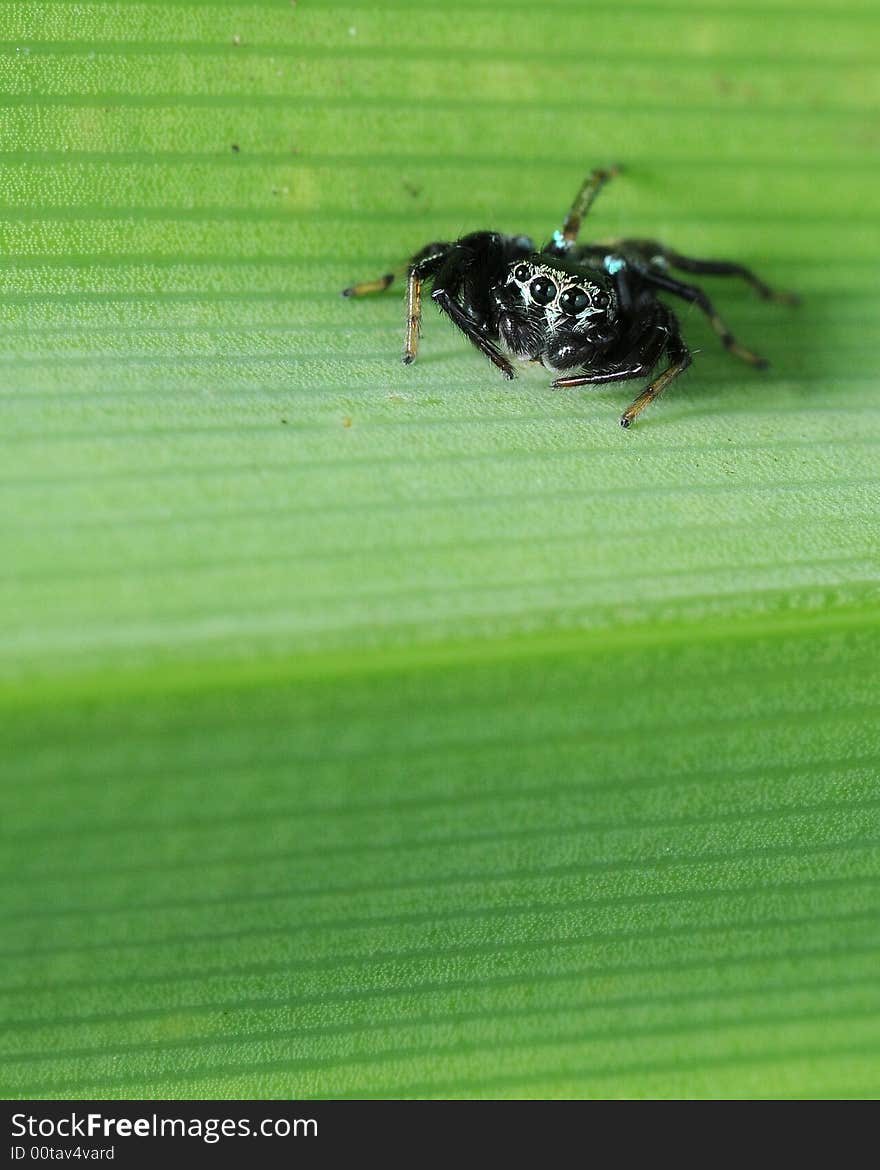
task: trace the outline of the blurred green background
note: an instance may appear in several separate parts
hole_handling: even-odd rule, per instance
[[[880,511],[877,313],[880,14],[865,0],[832,9],[788,0],[457,3],[208,0],[68,3],[5,3],[0,30],[0,398],[0,746],[3,776],[0,1090],[21,1097],[559,1096],[876,1096],[880,1079],[880,721]],[[761,304],[737,284],[706,282],[737,335],[774,362],[761,374],[727,356],[697,311],[680,312],[696,364],[629,433],[616,423],[635,386],[553,394],[539,370],[508,384],[431,312],[417,365],[401,367],[403,304],[396,293],[352,304],[337,295],[351,280],[380,274],[428,241],[483,227],[548,236],[590,167],[616,161],[627,167],[596,203],[588,234],[654,236],[689,254],[736,258],[805,298],[799,311]]]

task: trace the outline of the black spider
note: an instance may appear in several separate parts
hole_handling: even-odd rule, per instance
[[[553,389],[620,381],[649,375],[665,352],[669,365],[644,389],[622,415],[620,423],[626,428],[693,361],[674,313],[656,297],[661,290],[695,303],[707,316],[723,344],[735,355],[761,369],[769,364],[737,342],[701,288],[669,276],[670,267],[688,272],[743,277],[764,299],[798,303],[794,295],[774,292],[746,268],[730,262],[690,259],[650,240],[624,239],[608,244],[576,245],[579,229],[598,191],[619,169],[595,169],[583,184],[564,223],[539,253],[530,238],[483,231],[469,234],[454,242],[432,242],[414,256],[404,271],[408,271],[408,314],[403,362],[415,361],[421,318],[422,283],[431,282],[433,301],[508,379],[515,376],[510,359],[541,363],[551,372],[564,374],[552,383]],[[359,296],[387,289],[398,273],[345,288],[343,296]]]

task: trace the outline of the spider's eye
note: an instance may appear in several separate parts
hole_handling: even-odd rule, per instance
[[[565,290],[560,297],[559,304],[560,309],[567,315],[577,315],[590,305],[590,298],[586,291],[578,287],[572,287]]]
[[[593,296],[593,303],[596,308],[605,309],[609,306],[611,299],[608,293],[600,290]]]
[[[529,289],[532,299],[538,304],[544,306],[550,304],[555,298],[557,294],[557,288],[554,282],[545,277],[538,277],[529,284]]]
[[[518,265],[513,272],[513,276],[516,281],[523,283],[527,281],[532,271],[525,265]]]

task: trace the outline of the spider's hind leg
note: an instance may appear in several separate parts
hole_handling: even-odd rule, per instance
[[[640,266],[636,269],[649,283],[698,306],[708,317],[711,325],[725,347],[736,356],[757,368],[764,369],[769,365],[768,361],[739,343],[716,310],[710,299],[701,288],[678,280],[649,265]]]
[[[385,274],[380,278],[359,282],[342,290],[340,294],[344,297],[358,297],[385,291],[393,282],[397,276],[401,275],[405,269],[399,267],[397,270]]]
[[[448,252],[452,245],[447,242],[432,242],[419,251],[407,264],[402,265],[378,278],[359,282],[342,290],[341,295],[345,297],[359,297],[385,291],[394,281],[398,277],[403,275],[426,259]]]
[[[771,288],[747,267],[727,261],[704,260],[687,257],[669,250],[664,250],[667,263],[680,270],[697,274],[739,277],[748,283],[759,295],[764,300],[796,306],[800,303],[800,298],[794,293]]]
[[[634,248],[648,261],[658,258],[670,267],[697,275],[741,277],[764,300],[798,306],[800,299],[796,294],[771,288],[751,270],[743,265],[726,261],[688,257],[652,240],[621,241],[620,247],[625,250],[628,246]]]

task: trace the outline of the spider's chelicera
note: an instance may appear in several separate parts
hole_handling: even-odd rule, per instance
[[[610,244],[577,244],[581,224],[599,190],[618,169],[596,170],[585,180],[563,225],[539,252],[530,238],[485,231],[471,233],[453,242],[432,242],[414,256],[407,267],[408,281],[405,363],[415,361],[420,330],[422,285],[429,282],[434,303],[509,379],[515,376],[512,361],[540,363],[557,375],[551,386],[563,388],[648,377],[665,354],[667,365],[636,398],[619,419],[626,428],[693,360],[674,314],[656,295],[662,291],[694,303],[706,314],[723,344],[735,355],[761,369],[768,363],[737,342],[701,288],[670,275],[670,268],[697,274],[740,276],[764,299],[796,303],[794,295],[775,292],[746,268],[733,262],[691,259],[650,240],[623,239]],[[358,296],[387,289],[397,274],[345,288],[343,296]]]

